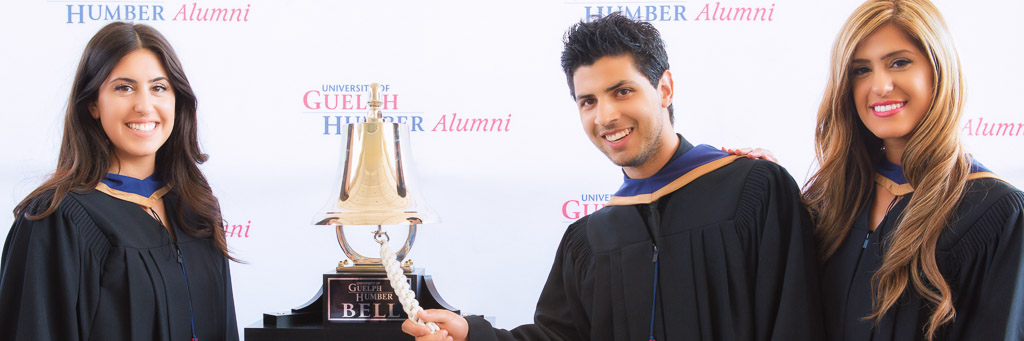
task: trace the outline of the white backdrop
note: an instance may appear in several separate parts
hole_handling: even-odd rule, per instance
[[[499,327],[508,328],[529,322],[564,227],[619,186],[622,174],[585,138],[558,62],[564,29],[599,7],[621,6],[650,15],[666,41],[676,85],[676,129],[692,142],[723,146],[760,146],[772,149],[798,182],[804,182],[812,166],[814,115],[824,87],[831,44],[840,26],[859,1],[780,0],[607,2],[589,1],[303,1],[223,0],[214,2],[30,0],[5,4],[0,26],[0,209],[10,210],[54,169],[68,93],[77,62],[88,39],[111,18],[131,19],[157,27],[174,45],[199,99],[200,143],[211,159],[202,167],[221,203],[229,229],[229,247],[247,264],[231,264],[239,328],[260,320],[263,312],[282,311],[303,303],[317,291],[321,276],[343,258],[332,229],[309,225],[313,215],[328,199],[341,145],[336,123],[364,113],[352,108],[356,93],[344,85],[387,84],[391,102],[385,113],[413,123],[412,146],[422,193],[444,222],[422,227],[410,258],[432,275],[444,299],[467,313],[495,315]],[[1022,1],[939,1],[939,5],[957,41],[968,79],[969,101],[964,124],[1024,123],[1019,100],[1024,88]],[[1014,184],[1024,183],[1024,165],[1018,153],[1024,134],[981,136],[964,129],[965,142],[979,160]],[[705,6],[764,8],[772,20],[720,21],[701,13]],[[507,119],[502,131],[447,131],[453,119]],[[232,20],[196,21],[209,8],[237,9]],[[0,215],[0,235],[5,236],[14,218],[10,213]],[[375,253],[367,232],[364,253]]]

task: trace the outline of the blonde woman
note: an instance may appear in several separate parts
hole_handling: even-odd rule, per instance
[[[815,148],[819,169],[806,184],[804,198],[816,219],[816,235],[823,264],[821,276],[827,330],[832,340],[1024,340],[1024,263],[1021,250],[1024,243],[1024,193],[998,178],[963,150],[958,129],[966,97],[957,52],[940,12],[927,0],[871,0],[858,7],[845,23],[834,44],[830,75],[817,117]]]

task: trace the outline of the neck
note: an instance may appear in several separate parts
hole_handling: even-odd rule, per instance
[[[667,135],[663,134],[659,139],[660,143],[659,147],[654,152],[643,164],[633,167],[623,167],[623,170],[628,177],[632,179],[644,179],[652,176],[664,167],[672,157],[677,149],[679,148],[680,142],[674,131],[669,131]]]
[[[885,148],[884,153],[887,160],[892,163],[897,165],[902,166],[901,161],[902,156],[906,147],[907,141],[901,138],[899,139],[889,139],[883,140],[883,144]]]
[[[115,158],[111,162],[107,172],[140,179],[144,179],[152,175],[155,171],[155,156],[151,156],[138,158],[127,158],[115,155]]]

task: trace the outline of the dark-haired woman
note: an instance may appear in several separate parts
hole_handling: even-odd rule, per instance
[[[805,187],[805,200],[817,219],[815,231],[823,264],[821,275],[827,332],[832,340],[869,341],[954,340],[1024,340],[1024,193],[998,178],[966,153],[960,142],[959,124],[963,111],[965,89],[957,53],[939,10],[927,0],[869,0],[854,11],[837,37],[833,50],[830,77],[817,115],[816,154],[820,167]]]
[[[197,147],[196,99],[173,49],[161,34],[149,26],[114,22],[100,30],[87,44],[76,73],[67,108],[57,168],[52,177],[27,196],[15,209],[16,220],[5,241],[0,276],[0,340],[238,340],[226,247],[218,203],[197,165],[208,158]]]

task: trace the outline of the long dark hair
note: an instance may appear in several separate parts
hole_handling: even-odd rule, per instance
[[[125,55],[140,49],[146,49],[156,54],[167,74],[175,96],[175,113],[173,129],[168,139],[157,151],[155,169],[180,197],[181,203],[174,212],[183,229],[190,235],[201,238],[211,238],[224,255],[233,260],[227,249],[219,204],[199,166],[209,158],[200,151],[197,135],[197,101],[179,60],[169,42],[155,29],[146,25],[121,22],[113,22],[100,29],[87,44],[78,66],[72,87],[65,116],[63,135],[56,169],[52,176],[20,202],[14,210],[15,216],[25,215],[28,219],[37,220],[51,215],[69,192],[84,193],[94,190],[109,169],[114,151],[99,121],[90,116],[89,106],[97,101],[99,89],[112,70]],[[30,210],[38,199],[50,200],[45,209],[37,213]],[[185,210],[198,219],[184,219]],[[198,226],[189,226],[193,221],[198,221]]]

